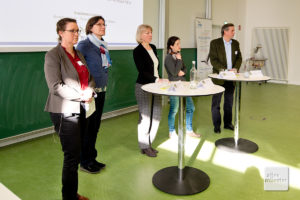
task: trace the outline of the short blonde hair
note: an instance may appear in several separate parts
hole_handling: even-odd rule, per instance
[[[138,44],[139,42],[139,44],[143,42],[141,38],[141,35],[148,29],[150,29],[152,33],[152,27],[150,25],[144,24],[142,24],[138,26],[136,34],[136,40]]]

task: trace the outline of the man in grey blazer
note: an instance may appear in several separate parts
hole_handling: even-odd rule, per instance
[[[222,26],[221,32],[222,37],[211,41],[210,46],[209,58],[213,67],[213,73],[219,73],[220,71],[227,70],[237,72],[239,69],[242,62],[242,57],[239,46],[239,42],[233,39],[235,33],[235,29],[233,23],[229,23]],[[222,86],[225,88],[224,101],[224,115],[223,119],[224,123],[224,128],[227,129],[233,130],[234,126],[232,124],[232,113],[233,97],[235,86],[233,82],[229,81],[225,81],[214,79],[213,80],[214,83]],[[212,105],[211,109],[214,128],[214,133],[220,133],[221,120],[220,107],[221,100],[223,93],[219,94],[213,95],[212,100]]]

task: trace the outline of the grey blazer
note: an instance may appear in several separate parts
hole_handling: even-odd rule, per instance
[[[46,81],[49,89],[49,93],[47,101],[45,107],[45,111],[55,113],[80,113],[81,86],[78,74],[75,68],[60,44],[58,45],[45,54],[45,58],[44,69]],[[95,82],[90,74],[89,81],[89,88],[92,89],[95,87]],[[81,61],[87,66],[85,59],[79,51],[76,51]]]
[[[185,65],[184,64],[182,59],[180,60],[175,58],[170,54],[168,53],[165,58],[165,63],[164,63],[166,71],[167,71],[169,81],[179,81],[179,80],[183,81],[187,80],[185,79],[185,75],[183,76],[178,76],[178,74],[180,70],[184,72],[186,75],[186,72],[187,70]]]

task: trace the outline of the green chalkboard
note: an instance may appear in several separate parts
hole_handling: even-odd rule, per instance
[[[49,114],[43,112],[44,106],[48,92],[48,89],[45,81],[43,69],[44,58],[45,52],[31,52],[29,53],[1,53],[0,56],[0,127],[0,139],[7,137],[34,130],[51,126],[49,119]]]
[[[190,74],[190,70],[192,66],[192,61],[196,61],[196,67],[197,65],[197,49],[193,48],[189,48],[187,49],[182,49],[181,54],[182,52],[182,58],[187,68],[186,80],[189,80],[190,75],[188,74]]]
[[[108,87],[104,109],[104,112],[115,110],[134,105],[136,104],[135,93],[135,84],[138,72],[137,73],[136,67],[134,63],[132,51],[126,50],[113,50],[115,51],[110,51],[113,64],[113,67],[110,68],[109,74]],[[162,56],[162,50],[158,50],[158,55],[161,62]],[[160,72],[161,75],[161,69]]]
[[[13,53],[0,53],[0,139],[21,134],[35,130],[52,126],[48,113],[43,112],[48,93],[48,89],[45,81],[43,68],[45,52],[15,52]],[[136,104],[134,92],[135,83],[137,76],[137,71],[133,59],[132,50],[111,50],[111,56],[113,61],[113,65],[109,70],[109,79],[104,111],[107,112],[131,106]],[[162,50],[158,50],[160,61],[162,57]]]
[[[181,52],[182,58],[187,68],[186,80],[189,81],[190,74],[190,70],[192,66],[192,61],[196,61],[196,67],[197,65],[197,49],[195,48],[184,48],[186,49],[182,49]],[[164,56],[166,56],[165,54]],[[161,56],[161,53],[160,54]]]

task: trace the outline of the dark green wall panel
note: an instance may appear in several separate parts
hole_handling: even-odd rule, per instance
[[[48,91],[44,76],[43,67],[45,53],[35,52],[31,52],[29,53],[1,53],[0,56],[0,131],[0,138],[3,138],[38,129],[50,126],[49,115],[43,111],[43,109],[46,99]]]
[[[111,52],[111,56],[113,64],[109,71],[108,89],[107,89],[105,105],[104,112],[108,112],[129,106],[135,105],[136,103],[134,91],[134,88],[137,75],[137,71],[133,60],[132,51],[124,50],[115,50]]]
[[[108,89],[107,91],[104,112],[112,111],[115,110],[134,105],[136,104],[135,91],[135,84],[138,72],[134,63],[132,52],[131,50],[113,50],[115,51],[110,51],[113,65],[110,69],[109,74]],[[160,61],[162,57],[162,50],[158,50],[158,54]],[[161,74],[162,72],[160,69],[159,73]]]
[[[48,93],[48,89],[45,81],[43,68],[45,52],[19,52],[17,53],[0,53],[0,139],[43,128],[48,127],[52,125],[48,113],[43,111]],[[136,104],[134,89],[137,76],[137,71],[133,59],[132,50],[111,50],[111,56],[113,61],[113,65],[109,70],[109,79],[104,111],[107,112],[131,106]],[[162,50],[158,50],[160,61],[162,57]]]
[[[182,49],[181,54],[182,52],[182,58],[187,68],[186,80],[187,79],[188,81],[190,76],[189,73],[190,75],[190,70],[192,66],[192,61],[196,61],[196,68],[197,66],[197,49],[193,48],[190,48],[186,49]]]

